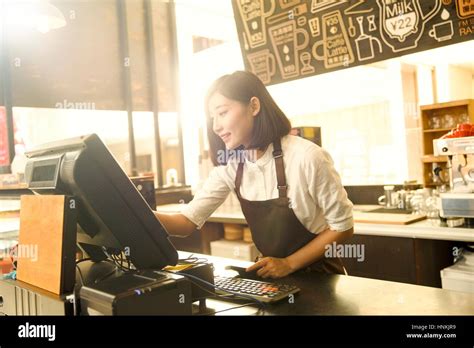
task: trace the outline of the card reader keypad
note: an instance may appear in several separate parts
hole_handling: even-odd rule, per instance
[[[279,284],[235,277],[227,277],[215,276],[214,279],[216,287],[221,288],[215,291],[222,293],[228,291],[232,293],[236,293],[250,296],[264,302],[274,302],[286,297],[299,291],[300,289],[293,285]]]

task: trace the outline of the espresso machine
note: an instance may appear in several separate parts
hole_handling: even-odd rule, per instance
[[[449,191],[440,194],[440,216],[444,218],[464,218],[465,222],[465,227],[473,227],[474,217],[474,136],[468,137],[438,139],[433,140],[434,150],[434,154],[438,156],[448,156],[448,162],[445,170],[449,170]]]

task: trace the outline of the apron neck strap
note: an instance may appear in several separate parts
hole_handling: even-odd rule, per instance
[[[273,142],[274,150],[272,154],[275,161],[275,166],[277,178],[277,186],[280,199],[281,197],[287,197],[287,188],[285,174],[283,158],[283,153],[281,147],[281,142],[279,138]],[[244,162],[240,161],[238,165],[235,181],[235,191],[238,198],[241,198],[240,193],[240,189],[243,173],[243,168]]]
[[[280,198],[287,197],[287,188],[285,174],[283,158],[283,153],[281,147],[281,141],[279,137],[278,139],[273,142],[274,150],[272,154],[275,162],[276,173],[277,177],[277,186]]]
[[[240,193],[240,189],[243,173],[243,161],[239,161],[235,181],[235,190],[236,194],[239,199],[241,198]]]

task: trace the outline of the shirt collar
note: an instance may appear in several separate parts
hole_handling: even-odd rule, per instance
[[[261,157],[254,162],[250,161],[248,157],[247,159],[248,156],[245,157],[246,164],[250,165],[251,166],[256,166],[254,165],[261,167],[265,165],[273,158],[273,153],[272,155],[273,149],[273,143],[270,143],[267,147],[267,148],[262,157]]]

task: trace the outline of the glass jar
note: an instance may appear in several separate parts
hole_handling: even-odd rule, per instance
[[[431,129],[436,129],[441,128],[441,119],[439,116],[435,116],[435,115],[428,119],[428,128]]]
[[[429,197],[428,197],[425,202],[425,210],[427,218],[430,224],[434,226],[440,226],[441,222],[439,215],[438,202],[438,197],[434,195]]]
[[[455,127],[457,119],[451,114],[446,114],[443,116],[442,123],[442,128],[451,128]]]
[[[467,113],[461,113],[458,117],[458,123],[470,123],[469,117]]]

